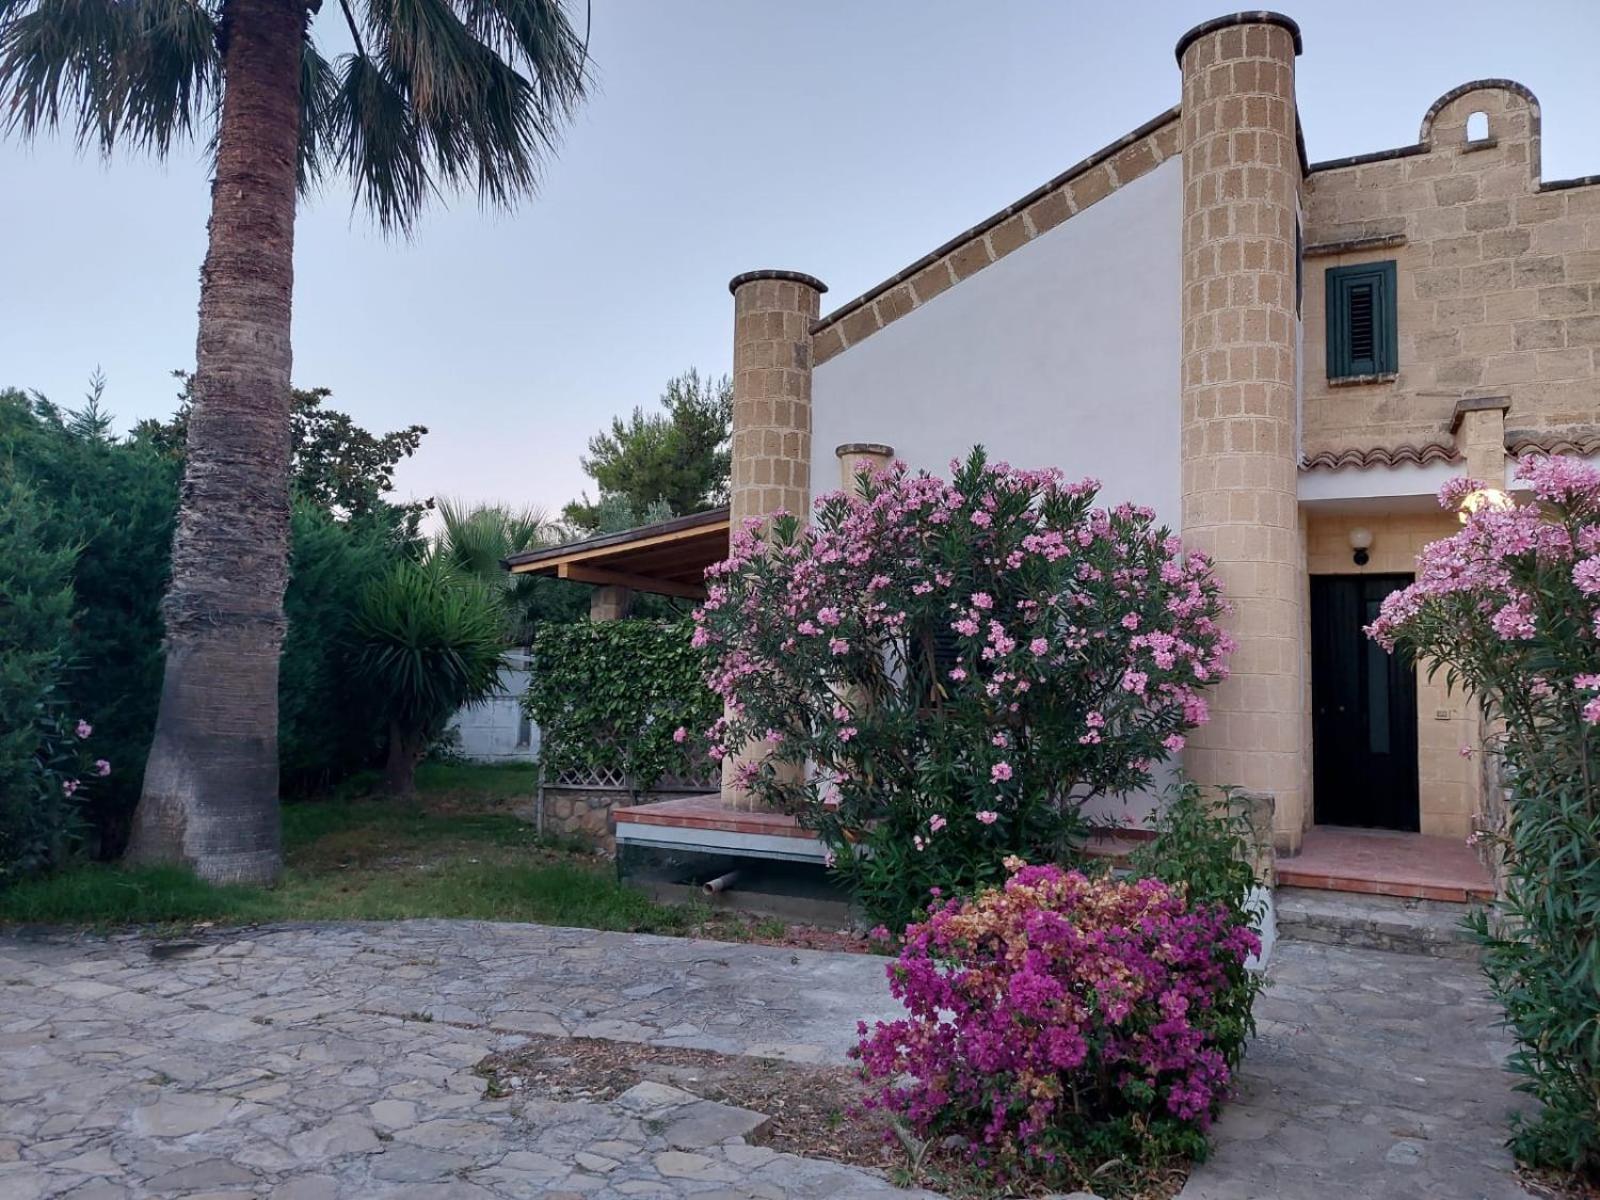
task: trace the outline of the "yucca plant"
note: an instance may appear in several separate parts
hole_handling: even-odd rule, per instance
[[[437,555],[421,563],[405,559],[367,588],[353,624],[357,645],[354,664],[388,732],[385,780],[390,793],[403,796],[413,794],[415,766],[458,708],[485,700],[497,686],[503,648],[503,609],[499,594],[478,580],[457,571]]]
[[[0,0],[0,118],[24,137],[68,125],[81,144],[165,154],[194,135],[208,139],[213,161],[208,249],[202,269],[193,412],[168,596],[164,687],[130,851],[138,861],[185,861],[210,880],[268,882],[279,873],[277,701],[288,558],[292,267],[297,193],[342,176],[385,230],[407,232],[431,196],[473,187],[484,202],[504,206],[535,189],[544,159],[586,88],[585,48],[558,0],[339,0],[336,15],[319,0]],[[318,20],[339,22],[352,49],[329,59],[319,50]]]

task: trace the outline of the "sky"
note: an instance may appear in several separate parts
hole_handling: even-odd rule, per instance
[[[720,375],[731,366],[731,276],[758,267],[803,270],[828,282],[827,312],[1177,102],[1180,82],[1172,48],[1186,28],[1231,10],[1215,3],[1112,3],[943,0],[593,0],[590,45],[597,85],[549,165],[541,194],[510,213],[483,211],[470,194],[429,210],[409,241],[384,238],[337,183],[302,206],[296,227],[295,383],[332,388],[334,404],[378,432],[420,422],[431,430],[396,478],[401,497],[448,496],[556,509],[591,484],[578,463],[590,435],[636,405],[654,406],[666,380],[689,367]],[[121,428],[174,408],[173,369],[191,367],[208,197],[205,163],[193,146],[160,163],[132,155],[106,161],[63,137],[0,142],[0,382],[76,406],[97,366],[107,377],[106,403]],[[1452,87],[1475,78],[1507,77],[1528,85],[1541,101],[1545,179],[1600,173],[1600,2],[1320,1],[1287,7],[1304,31],[1297,91],[1312,161],[1412,144],[1427,106]],[[328,5],[318,22],[338,50]]]

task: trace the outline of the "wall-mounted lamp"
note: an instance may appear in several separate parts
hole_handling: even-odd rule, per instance
[[[1366,566],[1370,559],[1369,551],[1373,541],[1373,533],[1369,528],[1357,526],[1351,529],[1348,535],[1349,544],[1353,551],[1353,563],[1358,566]]]
[[[1490,487],[1475,490],[1467,494],[1460,503],[1458,513],[1461,523],[1466,525],[1472,514],[1482,510],[1503,510],[1512,507],[1511,498],[1502,490]]]

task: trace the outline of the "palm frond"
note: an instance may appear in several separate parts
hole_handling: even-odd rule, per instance
[[[323,115],[332,110],[341,83],[333,66],[323,57],[308,31],[304,43],[302,60],[300,138],[297,182],[302,193],[310,191],[325,172],[328,152],[327,139],[329,132]]]
[[[196,116],[213,108],[221,82],[214,13],[194,0],[9,0],[0,6],[0,97],[9,109],[7,126],[28,136],[70,123],[81,146],[94,142],[106,153],[121,139],[164,156],[176,138],[193,134]]]
[[[331,104],[318,121],[328,141],[327,151],[338,167],[350,173],[358,201],[365,202],[385,230],[408,228],[434,189],[425,160],[422,140],[404,86],[394,78],[387,65],[364,54],[343,55],[337,68],[338,82]]]
[[[359,192],[386,230],[408,231],[428,195],[444,188],[475,187],[483,204],[503,206],[536,189],[542,164],[588,84],[583,46],[567,21],[561,0],[456,0],[459,10],[448,0],[364,0],[362,49],[344,64],[344,80],[330,123],[338,132],[340,163],[358,182]]]

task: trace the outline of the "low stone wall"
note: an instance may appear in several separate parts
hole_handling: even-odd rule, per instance
[[[581,838],[610,853],[615,850],[613,809],[650,801],[659,797],[623,789],[611,789],[547,786],[541,789],[536,807],[536,819],[539,832],[554,836]]]

